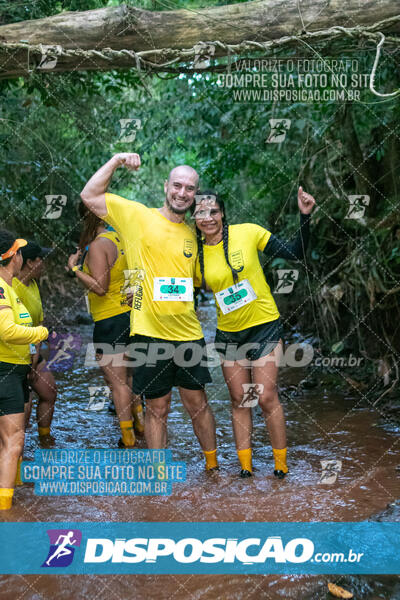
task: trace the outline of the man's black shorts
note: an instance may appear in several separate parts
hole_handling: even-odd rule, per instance
[[[133,392],[138,395],[143,394],[145,398],[150,399],[158,398],[169,393],[174,385],[191,390],[199,390],[204,389],[205,384],[212,381],[209,371],[206,365],[207,361],[206,347],[204,339],[189,341],[170,341],[137,334],[131,338],[127,354],[131,361],[137,361],[139,366],[133,366]]]
[[[123,346],[125,346],[129,343],[130,335],[130,311],[129,311],[104,319],[95,322],[93,334],[93,342],[96,353],[103,354],[113,354],[115,351],[120,353],[124,351]]]
[[[23,365],[0,362],[0,416],[11,414],[24,413],[24,405],[29,399],[29,389],[27,376],[31,369],[30,365]]]

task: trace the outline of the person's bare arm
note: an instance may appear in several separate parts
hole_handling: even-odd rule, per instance
[[[110,271],[117,258],[117,249],[115,245],[111,240],[104,238],[100,238],[91,243],[87,256],[87,265],[90,271],[90,274],[78,270],[75,272],[78,279],[88,290],[100,296],[104,296],[107,293],[110,281]],[[69,257],[68,266],[70,269],[78,263],[79,257],[79,252]]]
[[[115,155],[91,177],[81,192],[81,198],[85,205],[97,216],[102,217],[107,214],[105,195],[115,170],[120,166],[124,166],[130,170],[139,170],[141,162],[139,155],[134,153],[120,153]]]
[[[309,227],[310,215],[316,203],[314,198],[309,194],[303,191],[301,185],[298,190],[298,205],[300,212],[300,228],[299,233],[295,239],[291,241],[286,241],[279,238],[272,233],[263,251],[265,255],[271,258],[283,258],[289,260],[304,260],[309,240]]]

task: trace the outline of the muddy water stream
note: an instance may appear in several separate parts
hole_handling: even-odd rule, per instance
[[[367,409],[355,398],[319,386],[295,395],[291,391],[307,374],[305,369],[284,368],[280,370],[279,388],[287,419],[290,475],[283,481],[274,480],[272,454],[260,410],[254,409],[254,478],[241,481],[231,430],[229,397],[220,369],[212,370],[213,383],[208,386],[208,395],[217,423],[220,472],[211,476],[204,472],[202,453],[194,436],[190,420],[182,408],[175,393],[169,421],[169,443],[174,459],[187,463],[187,481],[174,486],[173,495],[166,497],[39,497],[34,495],[33,486],[27,483],[16,491],[14,507],[0,518],[9,521],[358,521],[370,519],[400,497],[399,448],[399,437],[395,427],[384,428],[379,410]],[[284,598],[305,599],[327,598],[326,581],[344,583],[355,592],[355,598],[400,599],[400,579],[396,576],[373,576],[361,578],[326,576],[164,575],[44,576],[0,576],[0,600],[12,598],[27,599],[144,599],[264,599],[271,600]],[[105,385],[96,367],[86,368],[82,365],[86,345],[91,339],[91,325],[72,327],[82,335],[84,342],[82,352],[72,371],[57,375],[59,394],[53,425],[54,448],[116,448],[119,437],[117,418],[106,410],[99,412],[86,411],[89,395],[88,386]],[[342,460],[342,469],[335,484],[320,486],[321,463],[325,459]],[[207,341],[211,341],[215,326],[213,307],[205,306],[199,310]],[[36,426],[32,425],[27,434],[25,457],[31,460],[38,445]],[[397,508],[385,520],[400,520],[400,512]]]

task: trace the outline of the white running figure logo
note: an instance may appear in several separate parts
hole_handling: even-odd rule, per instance
[[[73,531],[69,531],[66,535],[61,534],[58,538],[55,544],[59,545],[53,554],[46,562],[47,565],[50,566],[50,563],[54,558],[59,557],[59,558],[66,555],[71,554],[71,550],[65,546],[70,545],[74,545],[78,541],[72,539],[73,535]],[[60,543],[61,538],[63,541]]]
[[[66,358],[70,358],[69,350],[73,350],[73,341],[74,339],[72,334],[69,334],[68,338],[64,338],[61,342],[60,346],[59,346],[55,355],[47,364],[48,367],[53,363],[57,362]]]

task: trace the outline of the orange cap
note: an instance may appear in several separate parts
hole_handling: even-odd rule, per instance
[[[13,256],[17,253],[19,249],[27,245],[28,242],[24,239],[19,239],[19,238],[15,240],[15,241],[9,250],[8,250],[4,253],[0,255],[0,262],[7,259],[12,257]]]

